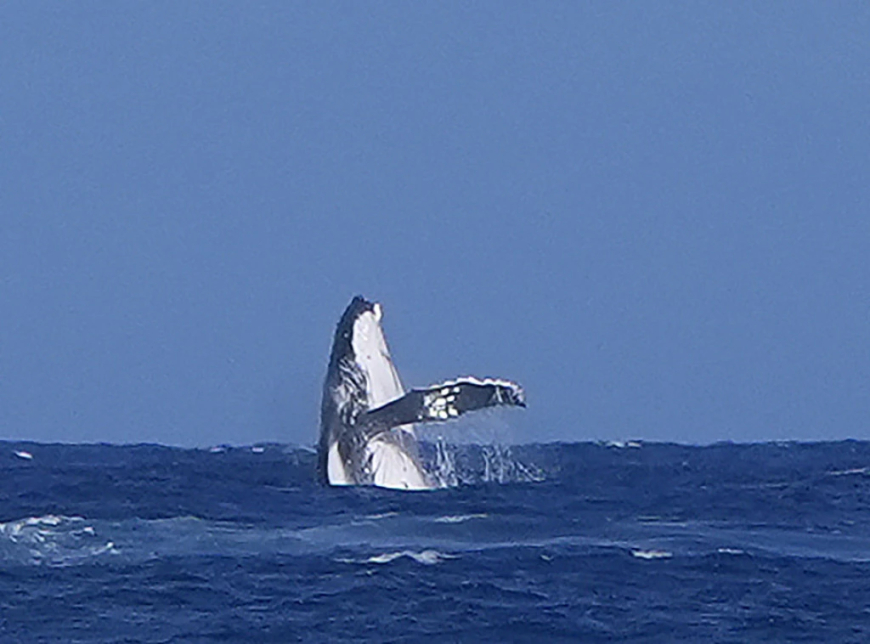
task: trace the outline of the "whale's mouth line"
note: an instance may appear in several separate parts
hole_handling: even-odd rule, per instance
[[[391,357],[382,327],[383,311],[381,305],[357,296],[351,301],[337,325],[323,392],[318,463],[321,481],[329,485],[371,485],[399,489],[430,489],[441,486],[421,463],[413,424],[448,421],[469,412],[495,406],[526,406],[524,389],[515,382],[498,378],[458,377],[422,388],[405,390]]]

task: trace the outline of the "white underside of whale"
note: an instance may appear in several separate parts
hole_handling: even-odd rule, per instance
[[[354,322],[352,345],[356,362],[367,376],[367,387],[368,409],[374,409],[403,396],[405,391],[391,358],[380,323],[381,315],[381,306],[375,303],[373,311],[363,313]],[[382,435],[373,438],[365,445],[366,457],[370,459],[374,484],[381,487],[408,490],[430,489],[432,485],[413,457],[404,450],[401,444],[401,436]],[[327,459],[327,474],[332,485],[352,485],[356,483],[346,470],[338,451],[337,443],[329,447]],[[393,428],[390,432],[406,432],[413,441],[414,425],[404,425]]]

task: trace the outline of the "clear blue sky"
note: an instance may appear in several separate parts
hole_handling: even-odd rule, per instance
[[[407,385],[463,374],[515,377],[528,389],[529,409],[508,415],[519,441],[641,438],[693,442],[870,437],[870,7],[864,2],[473,2],[431,3],[23,2],[5,3],[0,33],[0,437],[56,441],[157,442],[182,445],[275,441],[312,444],[316,441],[320,390],[335,322],[357,292],[384,303],[387,337]]]

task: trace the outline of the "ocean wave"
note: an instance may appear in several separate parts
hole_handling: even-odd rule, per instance
[[[668,559],[673,557],[673,553],[669,551],[659,550],[648,550],[636,549],[631,551],[631,555],[640,559],[647,560]]]
[[[432,522],[438,523],[453,524],[462,523],[476,519],[483,519],[488,518],[489,515],[485,513],[478,513],[474,514],[448,515],[435,518]]]
[[[419,564],[426,565],[434,565],[449,559],[456,559],[460,556],[429,549],[419,551],[406,550],[387,552],[360,559],[346,558],[337,558],[336,561],[341,563],[358,564],[387,564],[402,558],[408,558]]]
[[[94,527],[82,517],[54,515],[36,516],[0,523],[0,534],[3,538],[0,547],[0,557],[17,563],[42,564],[53,566],[63,566],[78,563],[104,555],[118,552],[113,542],[100,537]]]

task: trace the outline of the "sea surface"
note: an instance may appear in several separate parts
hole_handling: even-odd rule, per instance
[[[870,442],[722,444],[701,447],[648,443],[426,446],[426,454],[453,487],[413,493],[367,488],[324,489],[314,478],[315,455],[310,449],[274,444],[194,450],[151,445],[68,445],[0,442],[0,642],[870,642]]]

